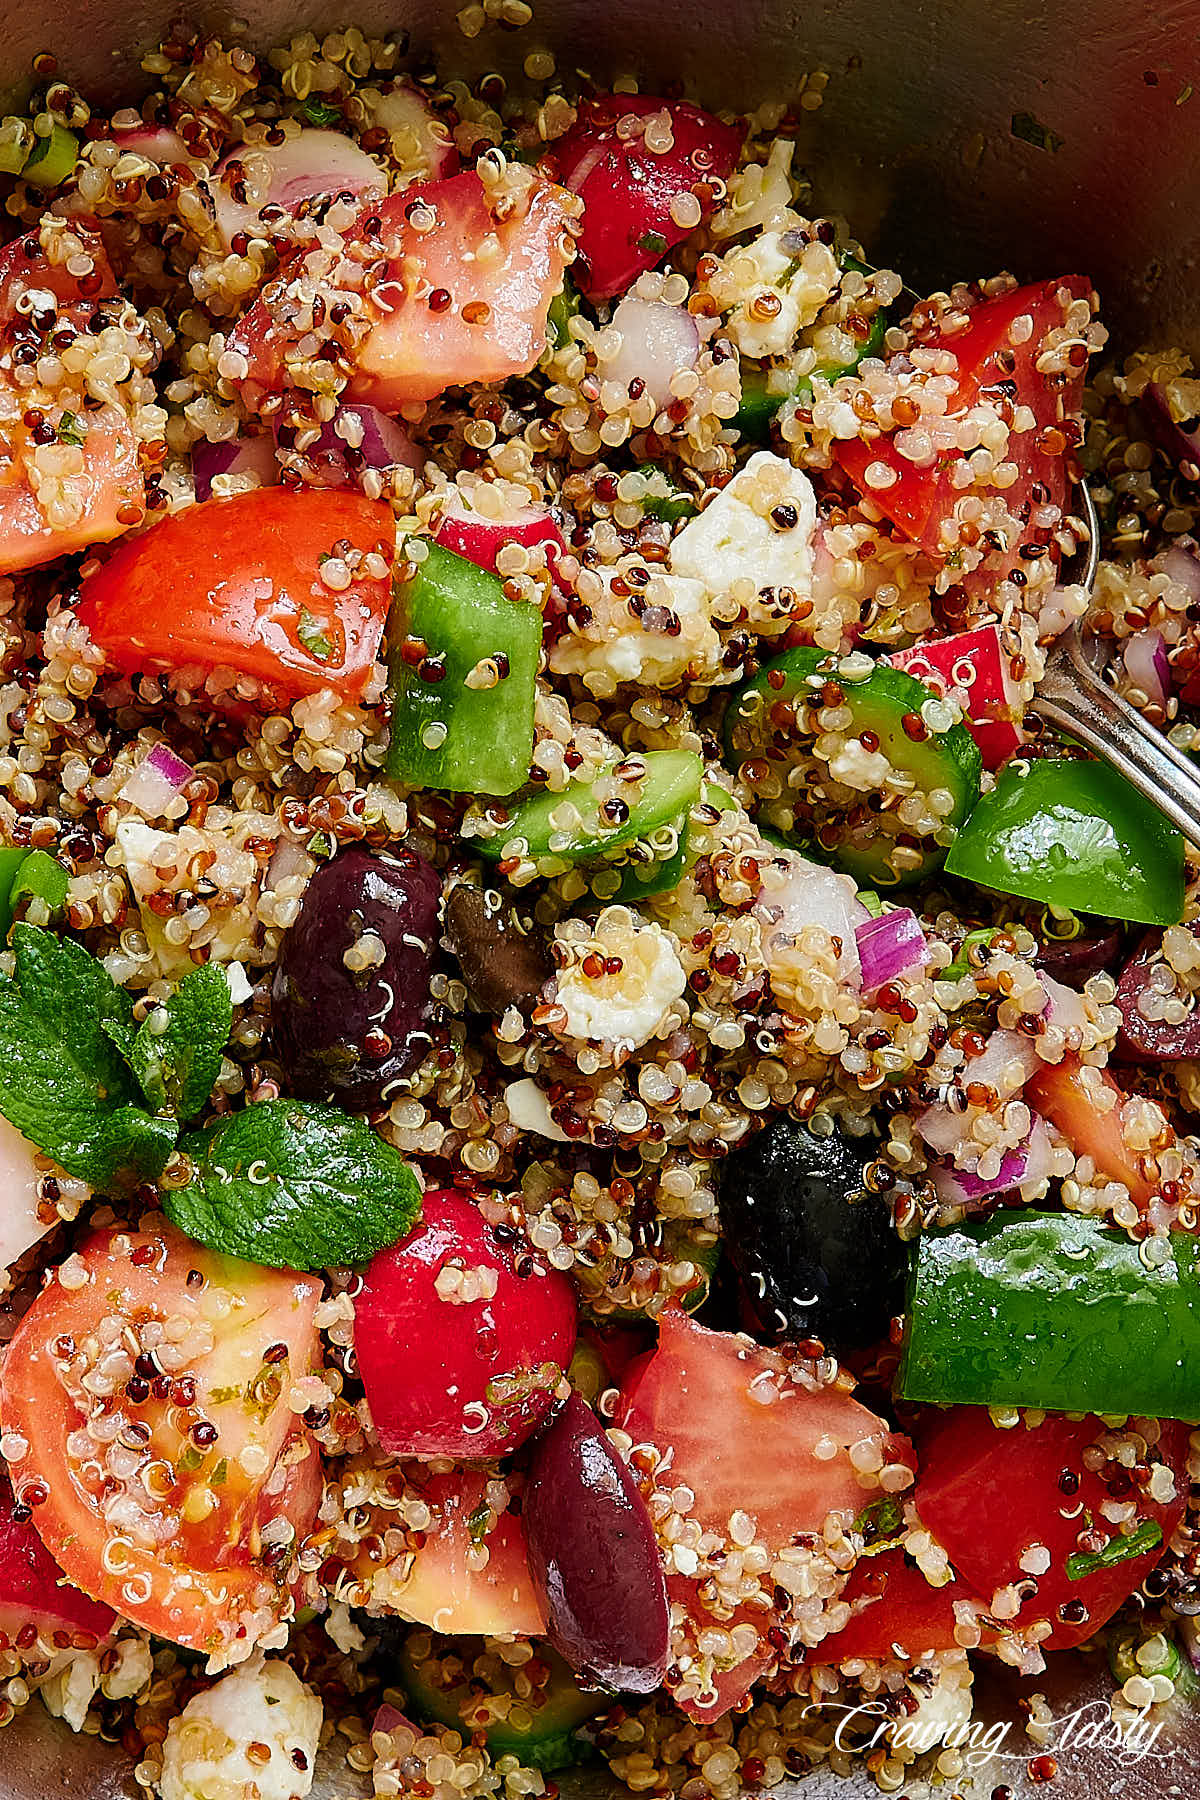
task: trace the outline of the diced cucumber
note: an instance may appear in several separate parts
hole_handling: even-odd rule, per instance
[[[577,1729],[607,1703],[602,1695],[582,1693],[563,1659],[548,1644],[537,1643],[535,1661],[548,1666],[551,1674],[535,1699],[527,1701],[514,1691],[518,1670],[505,1667],[507,1679],[496,1685],[497,1698],[512,1699],[507,1715],[481,1727],[473,1724],[469,1713],[480,1704],[482,1679],[475,1674],[447,1686],[443,1665],[448,1660],[469,1670],[478,1669],[482,1650],[479,1640],[440,1637],[421,1627],[409,1633],[397,1655],[399,1677],[414,1710],[424,1719],[448,1725],[468,1739],[480,1728],[493,1756],[515,1755],[523,1766],[553,1772],[583,1761],[591,1752],[591,1744],[577,1737]]]
[[[613,898],[619,902],[636,904],[639,900],[674,889],[697,860],[698,853],[690,815],[675,822],[677,848],[667,856],[640,859],[628,854],[621,864],[621,883]],[[736,809],[737,803],[729,793],[717,783],[705,780],[697,804],[707,806],[719,813]],[[630,850],[639,848],[635,843]]]
[[[497,576],[441,546],[430,542],[412,580],[398,584],[389,624],[391,735],[386,767],[388,775],[414,786],[501,796],[511,794],[527,781],[532,758],[535,681],[540,657],[543,619],[536,604],[509,601]],[[425,647],[414,662],[414,645]]]
[[[24,168],[34,147],[34,139],[32,125],[28,119],[10,115],[0,120],[0,173],[18,175]]]
[[[635,758],[645,766],[642,776],[619,784],[620,807],[605,817],[601,800],[592,781],[575,781],[558,793],[542,792],[515,806],[508,826],[494,837],[479,844],[480,852],[495,861],[508,854],[508,846],[521,842],[528,857],[550,865],[550,872],[593,861],[642,839],[648,839],[660,828],[684,817],[699,796],[704,764],[698,755],[681,751],[654,751]]]
[[[1200,1239],[1179,1230],[1158,1241],[1164,1260],[1144,1260],[1137,1241],[1080,1214],[1007,1213],[920,1237],[914,1260],[898,1391],[904,1398],[941,1404],[1000,1405],[1084,1413],[1127,1414],[1200,1422],[1200,1391],[1194,1373],[1200,1357]]]
[[[55,124],[48,136],[36,138],[33,149],[21,172],[24,180],[34,185],[49,188],[59,185],[74,170],[79,150],[79,142],[75,134],[63,127]]]
[[[771,425],[785,401],[794,399],[806,403],[812,400],[812,381],[817,376],[831,382],[841,376],[853,372],[865,358],[881,356],[889,320],[886,310],[880,310],[873,319],[870,332],[846,362],[819,364],[806,375],[782,382],[780,376],[787,372],[775,367],[752,366],[742,369],[741,405],[733,423],[746,439],[761,442],[768,440]],[[843,258],[843,268],[865,274],[870,273],[864,264],[848,255]]]
[[[858,656],[839,660],[811,647],[786,652],[734,692],[724,719],[726,763],[758,797],[759,821],[811,855],[811,843],[864,886],[891,890],[920,879],[940,866],[955,833],[979,799],[982,761],[976,744],[961,721],[944,728],[928,724],[929,706],[942,707],[924,684],[899,669]],[[844,741],[843,755],[857,739],[862,756],[882,755],[891,767],[880,785],[861,789],[840,779],[816,747],[824,732],[815,715],[824,708],[847,708],[851,721],[834,734]],[[940,823],[919,834],[899,814],[905,799],[938,797]]]

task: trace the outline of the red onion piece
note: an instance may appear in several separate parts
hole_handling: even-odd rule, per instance
[[[1065,1031],[1073,1029],[1083,1030],[1087,1022],[1087,1015],[1083,999],[1079,992],[1063,984],[1043,970],[1038,973],[1041,984],[1047,995],[1047,1000],[1043,1015],[1049,1023]]]
[[[998,1173],[991,1178],[982,1178],[973,1172],[940,1166],[930,1172],[940,1199],[946,1203],[974,1207],[987,1198],[1032,1185],[1046,1178],[1050,1169],[1050,1142],[1044,1122],[1036,1117],[1033,1126],[1023,1143],[1003,1156]]]
[[[1018,1097],[1022,1088],[1040,1065],[1040,1059],[1030,1039],[1019,1033],[1003,1029],[993,1030],[981,1055],[968,1060],[957,1073],[957,1083],[962,1086],[977,1081],[998,1090],[1003,1087],[1002,1098],[1006,1100]],[[943,1103],[937,1103],[926,1110],[916,1122],[918,1133],[931,1148],[943,1155],[949,1155],[956,1149],[963,1135],[962,1115]]]
[[[164,167],[174,164],[186,164],[193,160],[182,137],[170,127],[158,127],[142,126],[127,130],[114,130],[112,142],[123,152],[140,155]]]
[[[755,910],[763,928],[764,953],[769,971],[777,949],[787,949],[791,939],[805,927],[813,924],[823,928],[840,941],[838,971],[843,981],[857,988],[861,983],[861,968],[856,933],[859,926],[871,916],[857,899],[852,879],[787,850],[773,858],[774,875],[760,888]],[[783,879],[776,878],[782,867]]]
[[[1134,634],[1122,644],[1122,659],[1130,679],[1146,694],[1149,701],[1164,709],[1170,689],[1170,669],[1163,634],[1155,628],[1147,628]]]
[[[345,193],[357,198],[386,191],[385,175],[372,158],[344,133],[307,127],[278,146],[264,143],[237,146],[222,159],[210,179],[218,230],[227,249],[237,234],[262,235],[270,233],[259,216],[261,208],[271,203],[293,217],[306,200]],[[235,199],[230,176],[235,164],[238,182],[245,182],[246,201]]]
[[[418,1740],[424,1733],[404,1714],[391,1704],[384,1702],[377,1708],[371,1727],[372,1736],[375,1732],[391,1733],[401,1728],[406,1728],[412,1731]]]
[[[300,454],[307,484],[318,487],[338,487],[352,480],[356,471],[363,467],[380,470],[403,466],[418,472],[424,465],[425,457],[401,424],[373,406],[353,402],[339,407],[334,419],[323,427],[319,437]],[[360,451],[362,459],[351,465],[347,449]]]
[[[432,109],[418,90],[404,85],[397,85],[383,93],[374,110],[372,124],[389,132],[393,139],[393,148],[410,180],[442,179],[456,173],[459,167],[459,158],[448,126]]]
[[[120,796],[149,818],[161,817],[193,776],[193,769],[172,751],[168,745],[160,742],[154,745],[145,758],[136,766],[121,788]]]
[[[863,989],[868,994],[901,974],[925,966],[929,946],[919,921],[910,908],[898,908],[866,920],[857,926],[855,934],[860,957]]]
[[[641,380],[647,393],[660,410],[673,399],[671,380],[677,371],[694,367],[699,355],[700,341],[696,322],[686,308],[627,295],[620,303],[613,314],[612,327],[621,333],[621,344],[615,356],[601,366],[601,377],[627,387],[635,378]]]
[[[254,474],[260,486],[271,486],[277,484],[278,470],[273,442],[269,436],[249,437],[238,436],[215,444],[201,438],[193,447],[191,454],[194,485],[197,501],[211,499],[213,481],[219,474]]]
[[[1191,539],[1180,539],[1154,559],[1152,566],[1155,570],[1166,573],[1172,581],[1184,587],[1194,601],[1200,601],[1200,557],[1197,553],[1197,547]]]
[[[264,884],[268,889],[277,887],[282,881],[294,875],[309,875],[312,860],[306,851],[286,834],[281,836],[269,862]]]

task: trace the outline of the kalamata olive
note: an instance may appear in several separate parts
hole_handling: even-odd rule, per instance
[[[1118,984],[1115,1003],[1121,1012],[1122,1020],[1113,1054],[1116,1059],[1127,1062],[1147,1062],[1170,1061],[1200,1056],[1200,1011],[1193,1007],[1182,1021],[1175,1022],[1147,1017],[1141,1009],[1143,997],[1153,993],[1152,972],[1156,964],[1161,964],[1161,934],[1155,933],[1145,938],[1122,972]],[[1165,1001],[1182,997],[1175,987],[1158,996]],[[1198,936],[1196,927],[1186,927]]]
[[[1097,923],[1068,939],[1043,938],[1039,943],[1035,960],[1037,966],[1056,979],[1072,986],[1081,986],[1091,975],[1115,968],[1120,958],[1124,941],[1120,926]]]
[[[447,893],[444,909],[445,936],[458,962],[470,996],[483,1010],[500,1016],[510,1005],[523,1010],[534,1002],[554,969],[543,939],[532,929],[525,929],[514,907],[492,890],[458,882]]]
[[[769,1340],[817,1338],[834,1350],[860,1348],[880,1340],[902,1305],[907,1255],[892,1226],[886,1199],[865,1187],[864,1173],[876,1147],[873,1139],[853,1141],[838,1132],[822,1137],[791,1121],[779,1119],[730,1156],[723,1170],[719,1200],[725,1247],[742,1280],[749,1303]]]
[[[272,989],[274,1045],[293,1092],[300,1097],[333,1098],[354,1111],[377,1107],[390,1084],[414,1071],[429,1047],[430,990],[441,888],[438,872],[420,856],[402,849],[383,856],[352,846],[318,869],[304,893],[298,919],[284,937]]]
[[[534,1442],[523,1503],[530,1571],[547,1611],[550,1641],[576,1673],[624,1692],[651,1693],[661,1685],[667,1666],[669,1619],[665,1580],[653,1528],[645,1505],[624,1462],[616,1454],[599,1420],[579,1395],[573,1392]]]

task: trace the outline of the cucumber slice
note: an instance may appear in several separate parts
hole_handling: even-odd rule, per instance
[[[79,142],[74,133],[56,124],[47,137],[37,137],[32,151],[21,172],[24,180],[34,185],[49,188],[59,185],[74,170],[79,150]]]
[[[630,903],[673,890],[698,859],[699,850],[690,815],[674,822],[677,848],[669,854],[641,859],[629,854],[622,864],[621,882],[613,898],[620,903]],[[737,801],[717,783],[705,780],[698,803],[718,813],[737,809]],[[648,843],[646,847],[653,851],[653,843]]]
[[[389,656],[392,715],[386,774],[414,787],[505,796],[525,784],[531,767],[536,676],[541,650],[543,620],[539,606],[507,599],[500,578],[442,546],[430,543],[413,579],[398,585],[389,623]],[[492,686],[472,684],[487,676],[486,662],[499,656],[507,659],[507,670]],[[414,665],[404,653],[415,642],[425,645],[425,656]]]
[[[550,873],[595,860],[625,847],[684,817],[699,796],[704,764],[698,755],[681,751],[655,751],[638,756],[646,772],[637,780],[620,782],[615,791],[622,804],[610,819],[601,809],[611,802],[606,781],[603,795],[596,792],[596,782],[575,781],[558,793],[540,793],[517,805],[505,830],[479,845],[480,852],[496,862],[511,853],[508,847],[522,841],[526,854]]]
[[[546,1643],[535,1645],[535,1662],[549,1668],[549,1676],[532,1700],[515,1691],[522,1672],[485,1653],[479,1640],[440,1637],[421,1627],[407,1635],[398,1653],[398,1674],[413,1708],[423,1719],[446,1724],[469,1740],[480,1729],[493,1756],[515,1755],[523,1765],[551,1773],[582,1761],[591,1753],[592,1745],[577,1737],[577,1728],[609,1702],[602,1695],[582,1693],[562,1658]],[[474,1720],[487,1718],[485,1702],[490,1694],[512,1702],[506,1716],[485,1724]],[[459,1677],[447,1684],[450,1669]]]
[[[35,146],[35,141],[31,124],[28,119],[10,115],[0,120],[0,173],[17,175],[22,172]]]
[[[756,795],[761,822],[811,854],[811,843],[864,886],[890,890],[922,879],[941,865],[957,831],[979,799],[982,762],[978,747],[961,721],[941,729],[942,705],[916,677],[861,656],[839,659],[805,647],[786,652],[733,693],[724,721],[726,762]],[[847,782],[836,773],[839,758],[848,754],[859,768],[842,767],[841,776],[863,771],[863,758],[882,755],[890,766],[879,782],[864,788]],[[830,713],[848,709],[850,723],[829,728]],[[907,803],[917,801],[916,817]]]

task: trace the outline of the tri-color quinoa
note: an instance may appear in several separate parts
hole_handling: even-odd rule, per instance
[[[166,1800],[281,1800],[309,1793],[318,1754],[343,1758],[376,1795],[553,1796],[557,1770],[596,1756],[631,1790],[724,1800],[860,1754],[884,1791],[965,1768],[974,1656],[1037,1679],[1047,1652],[1097,1638],[1109,1647],[1118,1724],[1196,1693],[1200,1389],[1180,1376],[1191,1342],[1088,1340],[1077,1298],[1040,1312],[1038,1269],[1086,1263],[1094,1297],[1156,1313],[1168,1269],[1185,1288],[1200,1214],[1200,892],[1194,853],[1027,710],[1056,637],[1080,621],[1121,695],[1184,750],[1200,750],[1200,379],[1170,346],[1088,368],[1106,342],[1089,280],[987,277],[920,299],[829,217],[793,152],[797,113],[818,108],[826,77],[746,119],[640,93],[579,94],[534,44],[521,87],[414,66],[403,41],[345,30],[270,53],[179,34],[147,59],[144,103],[101,117],[40,58],[30,115],[0,125],[9,243],[0,253],[0,1114],[2,1163],[0,1715],[30,1702],[124,1745],[142,1787]],[[936,1258],[1015,1309],[1007,1350],[946,1326]],[[1086,475],[1106,530],[1095,591],[1074,585]],[[529,21],[509,0],[459,14],[465,36]]]

